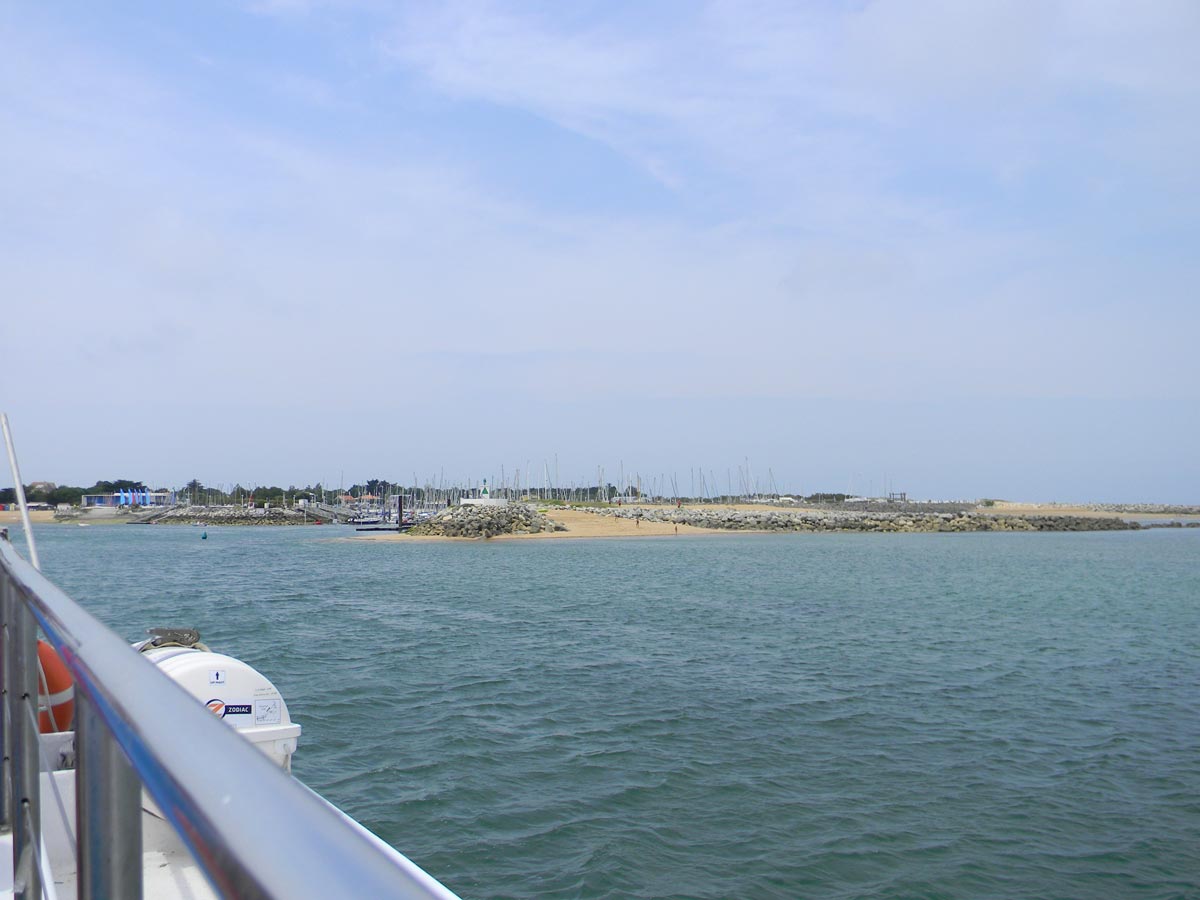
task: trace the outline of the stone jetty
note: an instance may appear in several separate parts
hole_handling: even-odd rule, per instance
[[[150,524],[189,525],[198,523],[205,526],[245,525],[258,526],[269,526],[318,524],[318,520],[300,510],[278,508],[260,509],[235,506],[193,506],[174,506],[137,515],[130,520],[130,524]]]
[[[1200,516],[1200,506],[1156,504],[1087,504],[1082,508],[1094,511],[1122,515],[1169,515]]]
[[[476,538],[487,538],[510,534],[528,534],[566,530],[565,526],[555,522],[531,506],[520,504],[510,504],[506,506],[463,506],[451,507],[441,511],[431,519],[413,526],[407,533],[413,535]]]
[[[824,510],[808,511],[755,511],[727,509],[640,507],[623,506],[614,508],[575,507],[596,515],[685,525],[708,529],[779,532],[996,532],[1138,530],[1141,525],[1114,517],[1086,517],[1067,515],[1018,515],[988,514],[975,511],[937,512],[869,512]]]

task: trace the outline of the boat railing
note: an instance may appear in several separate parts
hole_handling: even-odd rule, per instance
[[[0,778],[0,828],[12,830],[14,897],[33,899],[42,897],[37,644],[39,629],[63,660],[75,681],[76,851],[78,900],[142,897],[142,787],[149,794],[181,838],[219,896],[230,898],[454,898],[452,894],[416,865],[381,848],[374,837],[284,772],[23,559],[0,529],[0,648],[2,771]]]

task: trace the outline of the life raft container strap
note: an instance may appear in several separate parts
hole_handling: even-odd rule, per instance
[[[139,652],[170,647],[177,647],[211,652],[210,648],[200,641],[200,631],[195,628],[181,628],[155,627],[147,629],[147,634],[151,635],[151,639],[141,642],[137,647]]]

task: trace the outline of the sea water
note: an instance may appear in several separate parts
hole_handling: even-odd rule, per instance
[[[304,730],[294,773],[465,897],[687,897],[692,898],[891,897],[1200,897],[1200,530],[1078,534],[744,535],[601,540],[382,543],[338,539],[339,528],[209,528],[206,541],[194,527],[38,527],[45,572],[107,624],[132,641],[151,625],[197,626],[212,647],[247,660],[275,681]]]

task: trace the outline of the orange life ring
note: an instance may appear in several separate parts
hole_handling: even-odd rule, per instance
[[[44,733],[67,731],[72,725],[74,709],[74,683],[63,661],[48,643],[39,639],[37,647],[38,651],[39,677],[38,708],[39,732]]]

